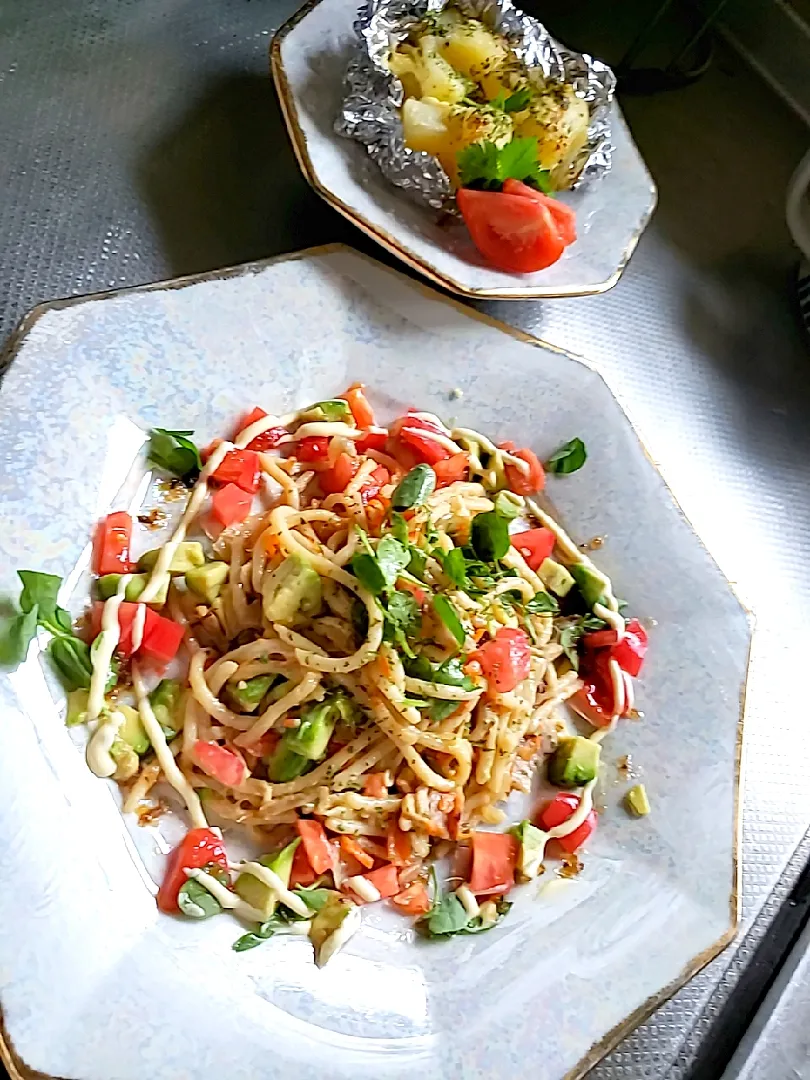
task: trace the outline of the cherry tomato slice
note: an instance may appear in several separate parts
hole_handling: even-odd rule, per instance
[[[467,480],[469,472],[469,454],[462,452],[436,462],[433,467],[437,478],[437,487],[441,488],[455,482]]]
[[[529,495],[543,490],[545,486],[545,473],[542,465],[534,452],[527,448],[518,449],[513,442],[503,442],[499,447],[527,463],[529,467],[527,472],[510,463],[505,464],[505,473],[508,484],[511,490],[520,495]]]
[[[637,619],[631,619],[626,622],[624,635],[620,641],[614,645],[611,654],[625,673],[633,677],[639,676],[648,647],[648,637],[645,629]]]
[[[576,226],[576,216],[574,210],[560,201],[514,179],[509,179],[504,182],[503,193],[529,199],[546,206],[553,218],[565,246],[572,244],[577,239]]]
[[[549,267],[561,257],[565,246],[551,211],[547,207],[532,199],[497,192],[481,191],[462,188],[456,192],[457,203],[475,245],[488,262],[499,269],[517,273],[530,273]]]
[[[194,744],[193,751],[195,759],[202,770],[227,787],[237,787],[243,783],[248,773],[247,767],[241,755],[230,749],[217,743],[199,740]]]
[[[325,470],[319,474],[319,481],[323,492],[327,495],[339,493],[344,491],[359,469],[359,460],[344,452],[340,454],[331,468]]]
[[[500,628],[493,639],[484,643],[470,656],[477,661],[492,690],[498,693],[508,693],[528,676],[531,662],[530,641],[525,631],[511,628]]]
[[[526,563],[532,570],[537,571],[543,562],[551,556],[556,542],[556,536],[551,530],[542,527],[511,534],[511,545],[522,555]]]
[[[472,860],[469,884],[469,888],[476,896],[507,893],[514,884],[514,875],[519,845],[516,837],[511,834],[480,831],[475,831],[472,835]]]
[[[324,461],[328,459],[329,443],[329,438],[323,437],[310,436],[302,439],[295,444],[295,456],[301,461]]]
[[[212,865],[228,870],[228,861],[222,839],[209,828],[198,828],[189,831],[169,857],[163,882],[158,893],[157,902],[160,910],[167,913],[175,913],[179,910],[177,900],[180,889],[187,879],[184,869],[200,869]]]

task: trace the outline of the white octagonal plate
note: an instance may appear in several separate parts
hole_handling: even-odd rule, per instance
[[[388,183],[360,144],[335,133],[334,126],[341,105],[343,76],[357,40],[353,28],[356,7],[348,0],[311,0],[278,31],[271,47],[272,69],[287,125],[300,166],[311,185],[327,202],[405,263],[435,283],[468,297],[510,299],[581,296],[605,292],[617,283],[655,207],[657,191],[616,104],[612,107],[613,165],[608,175],[561,197],[576,210],[578,238],[557,263],[544,270],[525,275],[505,273],[483,263],[462,224],[440,224],[437,215],[411,201],[401,190]]]
[[[24,320],[0,395],[3,469],[0,473],[0,594],[16,594],[15,569],[31,567],[66,576],[74,612],[86,603],[79,582],[93,522],[131,496],[146,472],[141,453],[145,430],[155,425],[194,429],[200,442],[229,429],[237,415],[257,403],[278,412],[332,394],[358,378],[369,384],[378,413],[387,419],[413,403],[460,419],[496,437],[530,444],[542,456],[576,434],[586,439],[590,459],[578,474],[550,481],[550,496],[564,523],[578,540],[607,536],[598,558],[634,611],[652,621],[650,657],[637,691],[643,722],[624,722],[606,747],[600,823],[579,876],[567,883],[553,874],[519,890],[508,918],[488,934],[440,943],[417,940],[392,913],[368,911],[362,932],[323,970],[315,969],[307,940],[287,938],[240,955],[230,949],[238,930],[230,916],[200,924],[159,915],[153,900],[166,852],[182,826],[175,818],[144,828],[120,814],[117,790],[92,776],[63,722],[64,704],[34,646],[20,670],[0,676],[0,981],[6,1059],[15,1076],[47,1075],[79,1080],[283,1080],[424,1080],[576,1077],[730,940],[738,918],[737,807],[741,706],[749,642],[748,618],[681,513],[602,378],[583,361],[514,334],[349,250],[329,248],[200,278],[47,306]],[[654,809],[647,819],[631,821],[619,805],[626,785],[615,765],[627,753],[642,770]]]

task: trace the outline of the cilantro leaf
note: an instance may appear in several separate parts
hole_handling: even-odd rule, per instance
[[[530,183],[543,191],[550,192],[549,173],[539,167],[536,137],[514,138],[502,148],[489,141],[474,143],[459,152],[457,158],[461,186],[499,190],[506,179],[513,179]]]
[[[582,468],[587,459],[587,452],[584,442],[579,438],[574,438],[562,446],[552,454],[546,463],[546,470],[560,474],[570,474]]]
[[[175,431],[156,428],[151,430],[148,457],[150,462],[184,480],[195,479],[203,467],[198,447],[188,438],[194,431]]]
[[[394,591],[383,608],[383,616],[385,621],[384,632],[384,638],[398,645],[411,658],[414,654],[409,644],[407,638],[414,635],[419,629],[421,622],[421,614],[419,606],[413,596],[409,593],[401,591]]]

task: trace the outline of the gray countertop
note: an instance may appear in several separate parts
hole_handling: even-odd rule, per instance
[[[810,141],[807,130],[737,57],[721,52],[705,79],[686,89],[654,98],[623,101],[628,121],[660,189],[660,207],[619,285],[603,298],[485,304],[488,313],[594,360],[635,420],[683,509],[757,618],[746,721],[742,937],[593,1070],[601,1080],[688,1076],[711,1023],[746,967],[810,854],[810,756],[804,751],[806,708],[802,672],[810,641],[805,611],[810,603],[810,502],[806,490],[810,456],[810,353],[795,312],[791,286],[794,259],[781,211],[789,174]],[[195,272],[340,239],[380,257],[381,253],[310,193],[297,171],[267,73],[266,52],[272,32],[296,6],[292,0],[20,0],[0,6],[0,335],[7,336],[24,311],[38,301]],[[548,23],[562,36],[576,14],[546,6]],[[576,5],[578,41],[582,45],[589,5]],[[596,51],[601,29],[585,42]],[[589,15],[599,25],[597,4]]]

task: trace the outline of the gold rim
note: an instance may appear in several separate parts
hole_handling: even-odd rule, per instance
[[[284,23],[275,34],[270,47],[270,65],[281,107],[295,155],[302,173],[317,194],[349,221],[416,272],[443,288],[472,299],[524,300],[529,299],[555,299],[601,295],[613,288],[621,277],[657,205],[657,188],[651,178],[652,204],[641,220],[623,252],[617,268],[608,279],[591,287],[561,291],[559,287],[537,287],[529,290],[504,292],[498,289],[469,288],[431,266],[383,229],[371,223],[338,197],[320,181],[309,156],[306,137],[300,125],[294,97],[290,89],[281,55],[282,43],[292,30],[320,4],[321,0],[309,0]]]
[[[732,879],[729,900],[730,925],[718,940],[689,961],[675,979],[647,999],[591,1047],[579,1062],[560,1080],[581,1080],[590,1069],[712,960],[734,939],[739,923],[741,899],[742,758],[747,686],[750,670],[754,623],[752,614],[716,563],[679,503],[631,418],[625,411],[602,374],[590,361],[469,307],[457,299],[440,294],[422,282],[407,279],[407,284],[430,299],[450,306],[467,317],[503,332],[517,340],[558,354],[585,366],[604,382],[617,404],[672,501],[687,522],[693,534],[717,569],[747,616],[749,624],[749,647],[740,695],[740,708],[737,725],[734,768],[734,797],[732,855]],[[37,321],[47,312],[89,302],[101,302],[123,295],[182,288],[202,282],[232,278],[256,272],[274,264],[342,253],[348,253],[372,265],[379,272],[400,276],[397,271],[344,244],[332,243],[233,267],[170,279],[150,284],[60,299],[38,305],[24,316],[0,357],[0,371],[13,356]],[[0,1008],[0,1057],[12,1080],[61,1080],[29,1068],[15,1051]]]

